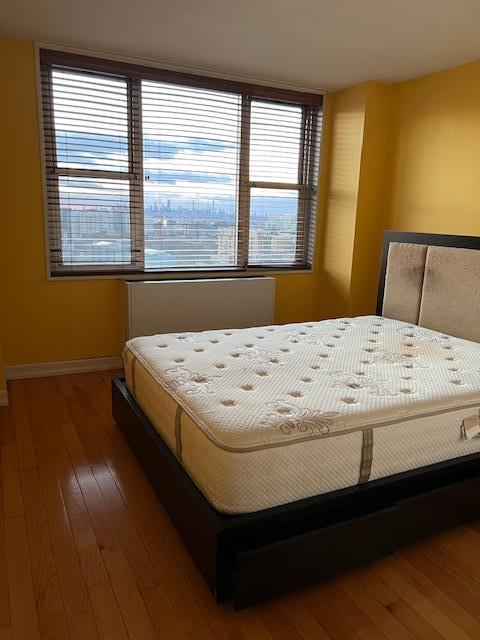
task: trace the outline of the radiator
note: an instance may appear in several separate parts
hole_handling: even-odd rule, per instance
[[[275,279],[270,277],[245,277],[237,278],[124,282],[124,291],[126,315],[126,338],[163,333],[229,328],[241,328],[272,324],[273,320],[275,289]]]

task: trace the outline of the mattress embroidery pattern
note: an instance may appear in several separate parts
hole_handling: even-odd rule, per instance
[[[395,396],[399,394],[388,387],[388,381],[385,379],[380,379],[367,375],[354,374],[347,372],[339,371],[336,371],[329,374],[334,380],[332,386],[348,390],[367,389],[370,394],[380,396]]]
[[[262,419],[262,424],[278,429],[285,435],[289,435],[294,432],[305,435],[322,434],[328,434],[335,418],[340,414],[336,412],[323,412],[308,408],[301,408],[290,402],[280,400],[268,404],[268,408],[273,410]]]
[[[181,390],[188,396],[202,394],[213,393],[209,386],[215,376],[207,376],[202,373],[195,373],[182,366],[178,366],[174,368],[166,370],[167,375],[171,376],[171,384],[173,388]]]
[[[384,350],[378,350],[380,351],[372,352],[370,364],[374,364],[385,363],[391,365],[407,365],[407,368],[428,368],[428,366],[420,361],[414,353],[400,353]]]
[[[255,347],[250,343],[247,344],[239,348],[230,355],[235,358],[240,358],[256,362],[265,366],[276,365],[284,366],[284,363],[281,358],[281,351],[262,349]],[[288,349],[283,351],[288,353]]]

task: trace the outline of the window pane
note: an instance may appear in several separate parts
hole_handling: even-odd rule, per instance
[[[250,212],[249,249],[249,264],[254,265],[282,264],[287,265],[293,264],[296,258],[298,191],[282,189],[265,189],[251,188]]]
[[[149,81],[142,81],[142,94],[145,233],[145,267],[166,269],[232,266],[236,264],[238,167],[240,111],[240,96]]]
[[[124,79],[108,78],[87,73],[78,73],[59,70],[53,70],[52,75],[54,114],[56,159],[58,168],[73,168],[124,171],[128,171],[128,144],[127,83]]]
[[[302,114],[302,107],[257,101],[252,101],[251,110],[250,149],[250,181],[294,183],[299,183],[299,166]]]
[[[64,265],[76,265],[127,264],[131,262],[130,220],[129,201],[129,183],[125,180],[105,180],[75,177],[60,177],[59,182],[59,200],[61,223],[61,235],[62,261]]]

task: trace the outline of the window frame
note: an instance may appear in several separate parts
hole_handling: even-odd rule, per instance
[[[47,273],[50,279],[102,278],[117,279],[179,279],[187,277],[246,276],[261,273],[305,272],[313,270],[318,172],[322,139],[320,132],[323,120],[323,95],[179,72],[38,47],[39,98],[44,181]],[[145,268],[144,249],[143,155],[142,144],[142,108],[141,85],[143,79],[240,94],[241,100],[238,176],[237,233],[236,266],[204,267],[193,270],[183,268],[171,269]],[[55,131],[53,120],[53,95],[52,72],[54,67],[69,68],[72,72],[125,78],[127,85],[128,149],[128,171],[58,167],[56,162]],[[128,180],[130,197],[131,243],[131,262],[119,264],[64,265],[52,259],[52,254],[61,253],[61,227],[58,180],[63,176],[101,178],[109,180]],[[250,122],[252,100],[270,103],[281,103],[302,107],[302,128],[298,183],[254,181],[249,178]],[[296,260],[300,252],[306,260],[290,264],[250,264],[248,260],[250,225],[250,193],[253,188],[288,189],[298,192]],[[55,166],[51,167],[46,159],[47,148]],[[46,71],[48,75],[48,96],[44,93]],[[303,236],[303,247],[299,250],[299,233]],[[46,139],[45,130],[50,129],[50,144]],[[313,153],[315,158],[307,157]]]

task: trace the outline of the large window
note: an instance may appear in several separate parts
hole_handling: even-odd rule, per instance
[[[41,63],[50,260],[51,275],[227,270],[309,268],[312,262],[321,114],[321,96],[230,82],[41,50]]]

